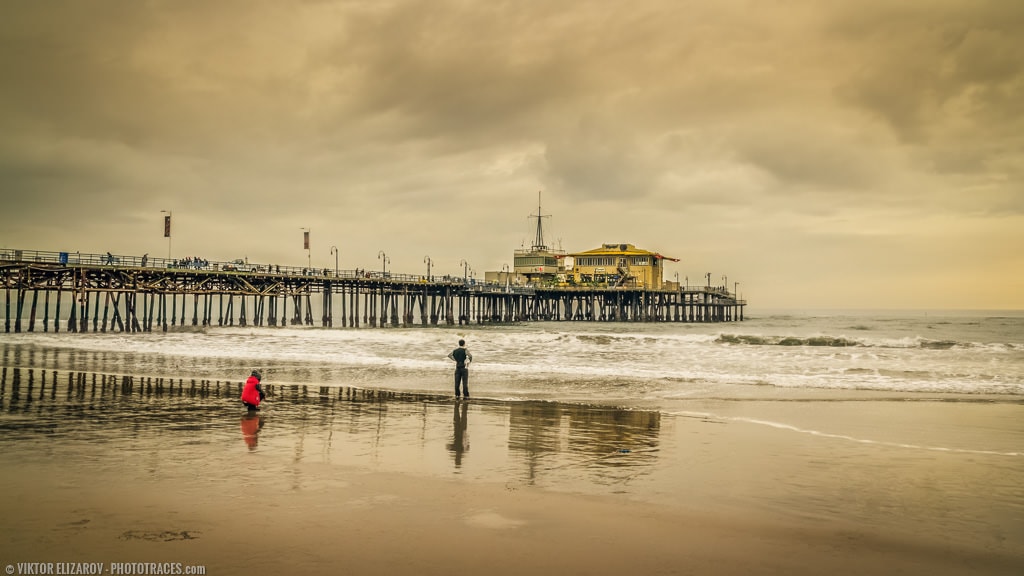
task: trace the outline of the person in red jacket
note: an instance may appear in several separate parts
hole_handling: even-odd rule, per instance
[[[242,391],[241,400],[246,407],[251,411],[259,410],[259,404],[265,398],[265,394],[260,386],[261,374],[259,370],[253,370],[250,377],[247,380]]]

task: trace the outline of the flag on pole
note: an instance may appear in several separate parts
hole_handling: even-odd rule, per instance
[[[310,232],[308,231],[304,231],[304,249],[309,249],[310,247]]]
[[[171,237],[171,216],[167,214],[164,218],[164,237]]]

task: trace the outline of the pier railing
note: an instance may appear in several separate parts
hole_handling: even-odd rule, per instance
[[[0,261],[34,262],[73,266],[77,265],[123,267],[169,270],[187,270],[215,272],[253,273],[325,278],[393,280],[399,282],[426,282],[427,278],[420,276],[362,269],[338,270],[327,268],[316,268],[250,263],[244,259],[229,261],[218,261],[192,257],[176,259],[134,255],[106,254],[15,249],[0,249]],[[464,284],[460,278],[450,277],[434,277],[431,282],[445,282],[453,284]]]

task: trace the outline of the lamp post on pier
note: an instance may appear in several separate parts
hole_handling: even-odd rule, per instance
[[[710,288],[710,278],[711,274],[710,272],[706,274],[707,282],[706,287],[709,288]]]
[[[339,251],[337,247],[332,245],[331,248],[331,252],[335,257],[336,261],[335,272],[335,278],[339,277]]]
[[[382,259],[382,277],[387,277],[387,266],[390,261],[388,257],[382,249],[378,254],[378,259]]]
[[[465,260],[461,260],[460,265],[464,267],[464,284],[468,284],[468,277],[469,263]]]
[[[738,282],[734,282],[734,297],[737,301],[739,300],[738,289]]]
[[[301,228],[304,232],[304,247],[307,251],[307,271],[311,270],[311,259],[310,242],[311,228]]]
[[[510,269],[508,263],[502,265],[502,269],[505,281],[505,288],[507,292],[509,285],[509,277]]]
[[[426,278],[427,282],[431,282],[431,270],[432,260],[429,255],[425,256],[424,261],[427,265],[427,274]]]
[[[171,232],[172,212],[169,210],[161,210],[161,214],[167,214],[164,217],[164,235],[168,240],[168,256],[167,258],[169,262],[171,258]]]

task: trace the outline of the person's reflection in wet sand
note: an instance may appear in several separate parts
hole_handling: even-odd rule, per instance
[[[257,412],[249,412],[241,418],[241,429],[244,441],[250,450],[255,450],[258,445],[258,435],[264,424],[264,418]]]
[[[468,425],[467,411],[468,407],[468,402],[462,401],[456,401],[454,405],[454,431],[452,443],[448,444],[447,448],[454,453],[455,464],[456,468],[461,466],[463,453],[469,450],[469,442],[467,429]]]

